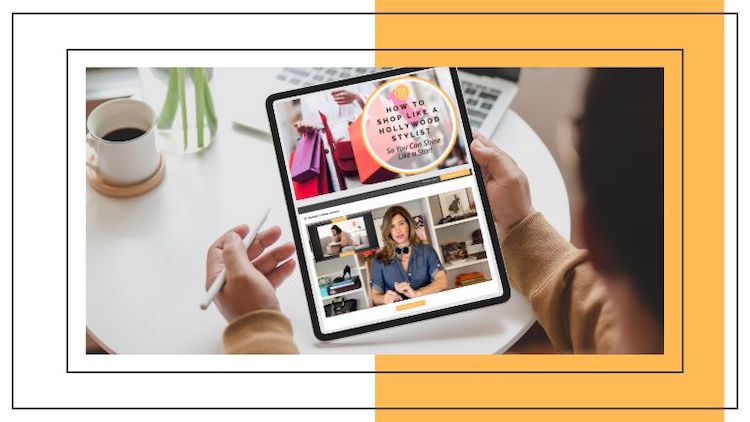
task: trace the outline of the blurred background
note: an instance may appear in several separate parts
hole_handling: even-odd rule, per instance
[[[578,183],[578,155],[570,131],[573,120],[578,117],[581,111],[583,96],[591,70],[582,68],[524,68],[520,76],[518,93],[509,107],[520,115],[537,133],[551,153],[563,176],[568,193],[571,211],[571,242],[578,247],[582,247],[580,235],[576,225],[578,220],[577,211],[581,198]]]
[[[579,220],[577,211],[581,205],[581,198],[578,174],[578,156],[571,130],[572,122],[581,112],[583,97],[590,73],[590,69],[578,68],[524,68],[520,75],[518,92],[511,104],[510,108],[520,115],[536,132],[550,152],[561,171],[569,198],[571,222],[571,242],[578,247],[583,247],[579,228],[577,224]],[[523,337],[509,349],[507,353],[556,353],[546,334],[539,324],[535,323]]]

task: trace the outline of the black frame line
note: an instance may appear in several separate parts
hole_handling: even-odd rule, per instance
[[[212,410],[247,410],[251,411],[258,410],[290,410],[295,411],[299,410],[310,411],[348,410],[377,411],[464,411],[468,410],[483,411],[492,410],[501,412],[506,411],[526,410],[531,411],[558,411],[593,410],[597,411],[604,410],[640,411],[644,410],[651,411],[695,410],[706,411],[738,410],[738,408],[706,407],[586,407],[579,406],[571,407],[447,407],[392,407],[350,407],[346,408],[334,407],[210,407],[42,407],[13,407],[12,410]]]
[[[681,322],[682,320],[681,328],[682,346],[681,350],[682,372],[684,372],[685,360],[685,326],[684,322],[685,316],[685,296],[684,292],[685,288],[684,276],[685,272],[684,232],[685,220],[685,190],[684,186],[685,174],[685,155],[684,134],[685,130],[684,117],[685,114],[684,109],[684,96],[685,92],[684,87],[684,49],[681,55],[681,82],[682,86],[681,127],[681,137],[682,141],[681,156],[681,230],[682,234],[681,261]]]
[[[681,288],[681,299],[682,303],[681,318],[681,359],[680,370],[648,370],[638,371],[616,370],[582,370],[578,371],[570,370],[533,371],[527,370],[485,371],[197,371],[149,371],[145,370],[137,371],[114,370],[110,371],[70,371],[69,365],[68,345],[69,341],[68,334],[69,329],[66,324],[66,373],[157,373],[161,374],[176,373],[302,373],[383,374],[393,373],[402,374],[410,373],[419,374],[514,374],[522,373],[527,374],[547,373],[582,374],[631,374],[635,373],[684,374],[684,368],[684,224],[684,59],[684,48],[646,49],[567,48],[565,49],[536,49],[532,51],[639,51],[680,52],[681,58],[681,104],[682,128],[681,133],[682,175],[681,188],[682,192],[681,205],[683,216],[681,223],[681,251],[682,255]],[[66,60],[71,51],[189,51],[195,51],[191,49],[152,49],[148,50],[134,49],[79,49],[71,48],[66,50]],[[290,49],[290,51],[351,51],[356,49]],[[524,49],[511,49],[496,48],[492,49],[476,49],[483,51],[528,51]],[[274,49],[227,49],[233,51],[278,51]],[[462,49],[428,49],[431,51],[465,51]],[[389,49],[399,51],[427,51],[427,49]],[[66,293],[68,290],[68,271],[66,267]],[[384,49],[361,49],[367,51],[387,51]],[[214,51],[213,49],[195,50],[196,51]],[[69,313],[67,301],[65,313]],[[66,185],[66,199],[69,193]],[[68,145],[66,132],[66,152]],[[67,225],[67,208],[66,210],[66,227]],[[67,97],[66,99],[66,113],[67,111]],[[293,92],[302,91],[298,89]]]
[[[271,15],[286,16],[297,16],[316,15],[323,16],[352,15],[413,16],[433,16],[456,15],[460,16],[513,15],[580,15],[584,16],[595,15],[599,16],[622,15],[630,16],[647,15],[704,16],[732,15],[737,16],[738,12],[548,12],[467,12],[455,11],[433,12],[416,12],[403,11],[399,12],[14,12],[13,15],[134,15],[221,15],[250,15],[267,16]]]
[[[14,173],[14,141],[15,137],[14,116],[15,81],[14,77],[15,59],[15,42],[14,37],[15,31],[14,27],[15,17],[13,14],[11,17],[11,167],[11,270],[11,407],[15,409],[14,392],[15,379],[14,340],[15,336],[14,325],[14,260],[15,253],[14,246],[15,233],[14,216],[15,194],[14,189],[15,185]],[[67,246],[66,249],[66,291],[67,293],[68,267]],[[68,310],[67,308],[68,298],[66,292],[66,319]],[[68,64],[66,59],[66,82],[67,80],[67,68]],[[67,201],[66,199],[66,222],[67,222]],[[66,246],[67,244],[67,224],[66,225]],[[68,368],[67,357],[66,357],[66,372]],[[67,199],[67,182],[66,180],[66,197]],[[66,336],[67,334],[67,324],[66,322]]]
[[[14,148],[15,132],[14,120],[15,84],[15,15],[230,15],[250,15],[259,13],[187,12],[164,12],[150,13],[128,12],[123,13],[107,12],[12,12],[11,17],[11,279],[11,409],[60,410],[94,410],[101,409],[124,410],[199,410],[204,409],[209,410],[283,410],[287,408],[261,407],[254,408],[232,407],[52,407],[16,407],[14,399],[15,372],[14,349],[14,299],[15,251],[13,247],[15,236],[14,224],[15,210]],[[531,407],[390,407],[353,408],[333,407],[309,408],[288,408],[292,410],[442,410],[735,410],[739,408],[739,199],[736,204],[736,329],[736,404],[732,407]],[[443,12],[439,13],[421,12],[396,12],[384,13],[373,12],[361,14],[374,15],[443,15],[630,15],[712,15],[735,16],[736,24],[736,70],[735,77],[737,90],[739,90],[739,13],[735,12],[551,12],[494,12],[484,13],[462,12]],[[68,207],[69,203],[68,156],[68,56],[71,49],[66,50],[66,219],[66,373],[76,373],[69,371],[68,352],[68,283],[69,279],[68,248]],[[682,287],[683,298],[682,351],[683,359],[680,373],[684,373],[684,49],[667,49],[667,51],[681,51],[682,61],[682,165],[683,178],[682,183],[682,242],[683,256]],[[739,93],[736,97],[736,196],[739,197]],[[565,371],[541,371],[533,372],[519,371],[514,373],[656,373],[651,371]],[[333,13],[280,13],[263,13],[270,15],[317,15],[360,14],[343,12]],[[377,373],[373,371],[349,372],[297,371],[288,373]],[[176,373],[170,372],[137,371],[132,373]],[[399,51],[386,49],[369,49],[366,51]],[[637,49],[615,49],[615,51],[637,51]],[[79,373],[102,373],[104,372],[82,371]],[[464,51],[486,51],[482,49],[470,49]],[[573,49],[562,49],[558,51],[576,51]],[[93,51],[94,49],[82,49],[78,51]],[[181,373],[207,373],[189,371]],[[358,48],[345,51],[360,51]],[[530,51],[552,51],[542,49]],[[112,371],[104,373],[116,373]]]
[[[180,51],[207,51],[211,52],[215,51],[220,52],[232,51],[287,52],[312,52],[316,51],[339,52],[393,51],[475,51],[482,52],[505,51],[558,51],[562,52],[567,51],[635,51],[639,52],[646,51],[683,51],[683,49],[677,48],[374,48],[266,48],[159,48],[120,48],[114,49],[92,48],[70,48],[66,51]]]
[[[736,137],[736,177],[737,179],[735,197],[737,198],[735,214],[736,222],[736,260],[735,264],[736,268],[736,309],[735,307],[737,320],[736,329],[736,372],[736,401],[735,410],[739,407],[739,309],[739,215],[739,174],[740,170],[739,161],[739,71],[739,18],[738,14],[734,14],[736,23],[735,62],[736,67],[735,71],[736,93],[736,115],[735,119],[736,129],[735,133]]]

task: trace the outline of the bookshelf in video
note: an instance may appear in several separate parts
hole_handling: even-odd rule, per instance
[[[436,68],[418,72],[391,84],[389,80],[375,81],[310,94],[277,102],[274,107],[294,198],[304,258],[310,275],[311,290],[323,332],[332,332],[498,296],[502,293],[491,240],[471,161],[468,157],[468,145],[455,108],[455,94],[447,69]],[[387,156],[390,146],[396,151],[392,157]],[[384,148],[378,149],[377,140],[383,140]],[[335,130],[331,125],[344,125]]]

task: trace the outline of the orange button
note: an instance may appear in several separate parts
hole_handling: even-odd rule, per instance
[[[443,181],[452,179],[469,175],[471,174],[471,170],[469,169],[465,169],[454,172],[441,174],[440,176],[440,180]]]
[[[421,306],[425,306],[426,302],[425,300],[419,300],[421,301],[417,301],[405,304],[395,306],[397,311],[401,311]]]

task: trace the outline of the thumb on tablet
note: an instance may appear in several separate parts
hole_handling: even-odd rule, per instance
[[[471,152],[477,162],[480,166],[486,182],[487,178],[499,178],[512,172],[518,168],[516,162],[506,153],[500,149],[493,143],[481,134],[474,132],[474,142],[471,143]]]
[[[483,136],[475,133],[475,140],[471,144],[471,153],[480,167],[486,187],[486,191],[493,217],[496,223],[497,231],[501,238],[505,238],[508,232],[519,222],[534,212],[531,201],[529,184],[526,175],[511,157],[493,144]]]

